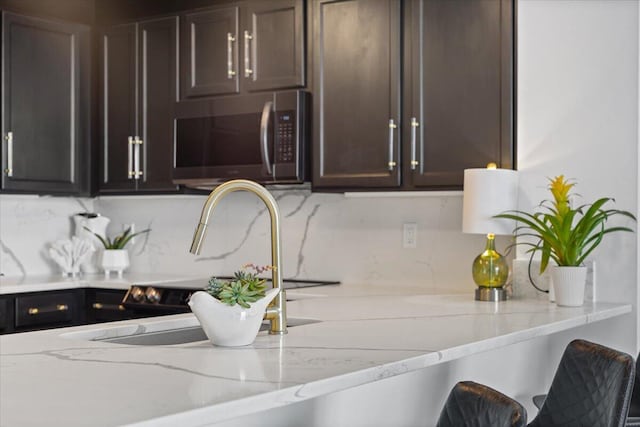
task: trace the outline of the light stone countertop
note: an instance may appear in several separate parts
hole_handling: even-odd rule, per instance
[[[165,346],[138,346],[92,341],[94,337],[125,335],[138,331],[164,330],[198,325],[193,314],[186,314],[0,336],[0,426],[52,426],[52,419],[66,426],[199,426],[204,420],[213,423],[335,392],[470,355],[629,313],[631,305],[598,303],[576,308],[561,308],[543,301],[513,300],[501,303],[475,302],[471,294],[437,295],[411,287],[370,287],[346,285],[287,291],[294,300],[288,303],[288,317],[322,320],[316,323],[292,327],[286,336],[271,336],[261,331],[253,345],[239,348],[214,347],[207,341]]]
[[[207,279],[201,277],[185,274],[181,275],[177,274],[173,275],[163,274],[135,273],[126,273],[123,278],[119,278],[114,274],[107,278],[102,274],[86,274],[76,277],[64,277],[60,275],[15,277],[0,277],[0,295],[33,292],[49,291],[66,289],[89,288],[128,289],[132,284],[149,285],[164,285],[173,286],[178,283],[184,283],[191,284],[196,279],[200,280],[204,283],[202,287],[206,285]]]

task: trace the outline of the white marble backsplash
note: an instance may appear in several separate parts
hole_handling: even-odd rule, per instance
[[[421,197],[378,197],[350,198],[340,194],[311,193],[307,188],[272,190],[279,204],[282,218],[283,277],[290,277],[391,285],[400,281],[432,288],[457,292],[475,288],[470,273],[471,260],[484,248],[484,237],[480,235],[465,235],[461,231],[462,194],[450,194]],[[126,224],[135,224],[137,231],[148,227],[153,230],[147,235],[139,237],[130,248],[131,264],[130,271],[138,273],[163,273],[228,275],[245,263],[270,264],[269,217],[261,201],[249,193],[233,193],[221,202],[212,216],[208,233],[200,257],[187,252],[206,196],[192,195],[160,196],[116,196],[93,199],[21,197],[2,196],[0,239],[2,243],[2,272],[7,276],[56,273],[56,268],[45,255],[47,245],[56,239],[69,237],[72,232],[71,215],[84,210],[93,210],[110,218],[109,234],[119,233]],[[416,223],[418,228],[417,249],[402,248],[402,223]],[[498,242],[499,248],[505,248],[507,239]]]
[[[29,195],[2,195],[0,197],[0,273],[8,277],[59,273],[59,268],[50,258],[48,254],[48,248],[50,244],[59,239],[68,239],[73,232],[72,216],[77,213],[94,211],[94,199],[59,197],[45,197]]]

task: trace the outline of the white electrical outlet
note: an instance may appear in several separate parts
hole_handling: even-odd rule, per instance
[[[403,248],[417,248],[417,223],[403,223]]]

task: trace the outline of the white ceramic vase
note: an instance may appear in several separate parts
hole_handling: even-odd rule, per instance
[[[188,304],[200,323],[211,343],[218,346],[244,346],[253,343],[259,331],[267,306],[275,297],[280,289],[271,289],[266,292],[266,296],[250,305],[250,308],[246,309],[238,305],[230,306],[223,303],[204,291],[195,292],[191,297]]]
[[[105,277],[109,277],[111,272],[116,272],[119,278],[122,278],[124,270],[130,265],[128,253],[128,249],[105,249],[102,253],[101,265],[104,271]]]
[[[85,259],[80,267],[83,272],[88,273],[98,273],[99,261],[97,253],[97,249],[103,247],[102,243],[99,240],[94,233],[102,236],[106,236],[106,230],[109,223],[110,219],[101,215],[92,213],[81,213],[73,216],[73,219],[75,227],[75,236],[89,240],[96,251]]]
[[[558,306],[576,307],[584,305],[585,286],[586,282],[587,267],[580,266],[576,267],[562,266],[551,266],[551,278],[553,283],[553,287],[555,295],[555,301]]]

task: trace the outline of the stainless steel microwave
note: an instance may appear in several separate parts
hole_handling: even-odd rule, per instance
[[[241,178],[249,179],[265,184],[303,183],[307,178],[309,153],[308,140],[308,117],[309,93],[302,91],[288,91],[206,100],[187,101],[176,104],[176,116],[174,130],[174,155],[173,182],[191,187],[209,188],[231,179]]]

